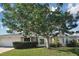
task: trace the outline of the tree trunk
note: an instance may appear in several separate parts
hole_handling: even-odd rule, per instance
[[[47,37],[46,42],[46,48],[50,49],[48,48],[50,48],[49,39],[50,39],[47,35],[46,39]]]
[[[38,35],[36,33],[36,40],[38,43]]]

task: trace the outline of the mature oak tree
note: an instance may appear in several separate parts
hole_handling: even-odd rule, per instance
[[[20,3],[16,4],[3,4],[4,12],[3,11],[3,16],[4,16],[2,20],[3,24],[7,26],[10,30],[7,31],[10,32],[16,31],[21,33],[25,36],[29,34],[30,32],[34,32],[35,33],[43,36],[47,38],[46,47],[49,48],[49,42],[50,36],[52,33],[52,31],[59,31],[60,34],[62,31],[62,34],[67,33],[71,33],[69,30],[74,28],[77,27],[76,21],[77,23],[78,15],[75,19],[73,16],[73,15],[66,11],[67,12],[63,12],[61,9],[63,5],[62,3],[58,4],[58,3],[56,4],[57,8],[55,11],[51,11],[49,5],[50,4],[37,4],[39,3],[35,4],[23,4]]]

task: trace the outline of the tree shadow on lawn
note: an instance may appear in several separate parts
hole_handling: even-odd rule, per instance
[[[77,55],[78,57],[79,55],[79,47],[74,47],[72,48],[71,46],[71,49],[67,49],[63,50],[64,49],[60,49],[57,51],[67,52],[71,52]]]

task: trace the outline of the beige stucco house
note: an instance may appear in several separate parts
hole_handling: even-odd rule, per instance
[[[0,46],[8,47],[12,47],[13,46],[13,42],[17,42],[16,41],[20,42],[21,40],[21,42],[26,41],[34,42],[35,41],[36,42],[37,41],[38,43],[39,48],[41,46],[45,46],[46,43],[45,42],[46,40],[47,39],[42,36],[38,36],[38,38],[36,40],[36,37],[35,36],[31,36],[31,37],[30,39],[28,35],[27,38],[24,38],[23,35],[17,34],[11,34],[9,35],[0,35]]]

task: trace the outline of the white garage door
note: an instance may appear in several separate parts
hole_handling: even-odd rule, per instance
[[[11,39],[8,38],[4,38],[6,39],[1,39],[0,42],[0,46],[8,46],[6,47],[11,46],[9,47],[13,46],[13,42],[17,41],[21,41],[21,39],[19,38],[14,39],[16,38],[9,38]]]
[[[0,42],[1,43],[0,46],[13,46],[12,43],[13,42],[9,39],[2,39]]]

